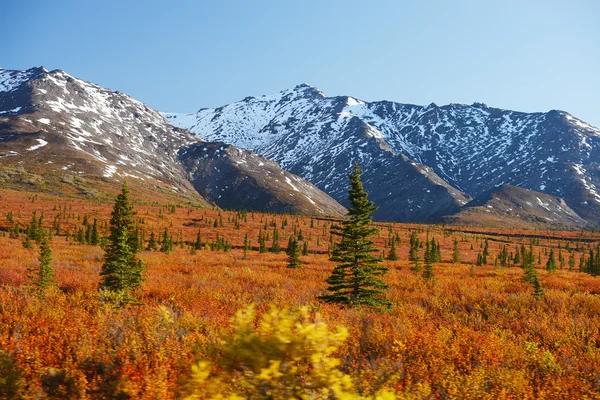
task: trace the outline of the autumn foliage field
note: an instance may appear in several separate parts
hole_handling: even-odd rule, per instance
[[[139,303],[115,308],[98,289],[104,252],[100,246],[80,243],[83,222],[97,220],[100,235],[106,235],[112,204],[0,190],[0,398],[52,399],[169,399],[193,395],[193,369],[203,360],[218,368],[223,368],[223,343],[233,336],[232,317],[253,305],[256,330],[260,315],[284,309],[327,325],[332,333],[338,326],[347,328],[347,336],[330,356],[340,361],[335,370],[349,376],[357,394],[366,398],[385,392],[399,398],[521,399],[530,398],[600,398],[600,277],[580,272],[579,263],[600,241],[600,235],[589,232],[529,231],[506,229],[484,229],[404,224],[378,224],[379,234],[373,238],[385,259],[389,254],[391,237],[396,240],[397,261],[383,260],[389,271],[384,278],[390,287],[385,296],[394,303],[390,310],[347,309],[317,301],[316,296],[324,294],[332,268],[330,228],[336,221],[300,216],[247,213],[136,201],[134,209],[145,248],[152,232],[159,241],[166,229],[174,239],[173,252],[143,251],[138,255],[146,264],[145,281],[135,295]],[[40,297],[31,287],[27,271],[38,263],[38,245],[25,249],[21,229],[29,224],[34,214],[43,216],[43,226],[54,233],[51,244],[57,286]],[[408,240],[414,231],[422,241],[434,238],[440,243],[442,261],[434,264],[435,280],[426,281],[411,269]],[[512,261],[522,245],[532,249],[544,297],[535,298],[532,285],[523,280],[523,269]],[[288,269],[285,250],[290,234],[307,243],[308,255],[302,255],[302,269]],[[283,252],[259,252],[258,235],[267,235],[266,244],[270,249],[276,227]],[[551,249],[557,259],[558,271],[548,273],[545,268]],[[512,258],[506,267],[495,260],[505,245]],[[475,265],[487,241],[489,255],[485,265]],[[455,241],[458,247],[458,262],[453,262]],[[200,231],[202,249],[194,249]],[[246,234],[251,249],[243,251]]]

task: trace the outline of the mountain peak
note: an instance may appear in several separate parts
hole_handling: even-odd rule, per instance
[[[301,84],[295,86],[292,90],[294,92],[298,93],[302,93],[306,95],[309,95],[323,97],[327,97],[326,94],[317,88],[313,86],[309,85],[305,83],[301,83]]]

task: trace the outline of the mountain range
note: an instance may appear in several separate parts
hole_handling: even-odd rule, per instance
[[[227,208],[233,204],[232,200],[209,191],[196,190],[201,186],[194,177],[200,176],[197,166],[207,162],[207,153],[198,152],[200,147],[208,150],[211,146],[185,130],[172,126],[161,114],[142,103],[120,92],[107,89],[71,76],[61,70],[49,71],[42,67],[24,71],[0,70],[0,185],[8,188],[97,197],[107,197],[118,190],[124,179],[130,180],[137,194],[153,201],[183,201],[203,206],[214,205]],[[260,203],[251,198],[236,196],[235,207],[239,209],[335,216],[343,216],[346,210],[334,200],[308,182],[282,170],[276,163],[268,162],[268,170],[273,175],[277,175],[288,189],[282,196],[282,184],[274,178],[254,184],[254,195],[264,199],[275,192],[280,200]],[[240,189],[240,182],[256,182],[251,163],[238,163],[239,158],[226,157],[220,160],[219,167],[207,168],[201,176],[219,184],[221,188]],[[262,158],[239,150],[245,157]],[[295,185],[287,185],[287,180],[294,181]],[[293,186],[302,188],[301,194]],[[231,152],[238,150],[230,146]],[[198,160],[191,160],[193,154]]]
[[[191,114],[165,113],[166,118],[175,125],[186,129],[207,140],[220,140],[258,153],[279,163],[285,169],[310,181],[341,203],[347,205],[345,189],[348,168],[355,160],[365,169],[364,184],[371,197],[380,207],[375,216],[382,220],[409,221],[437,221],[442,216],[452,215],[472,200],[504,184],[508,184],[562,198],[581,218],[594,225],[600,221],[599,166],[600,130],[563,111],[554,110],[544,113],[526,113],[489,107],[481,103],[418,106],[387,101],[367,102],[348,96],[329,97],[316,88],[303,84],[274,95],[247,98],[218,108],[205,108]]]
[[[204,108],[193,114],[161,113],[126,95],[70,76],[67,72],[40,67],[21,71],[0,69],[0,186],[14,189],[102,197],[115,192],[125,178],[152,201],[183,201],[204,206],[213,205],[221,208],[343,216],[347,202],[347,176],[354,161],[364,170],[363,181],[369,196],[379,207],[373,217],[383,221],[439,222],[461,224],[506,224],[515,226],[592,227],[600,222],[599,166],[600,130],[563,111],[525,113],[488,107],[482,103],[419,106],[386,101],[368,102],[349,96],[329,96],[305,83],[274,95],[251,97],[217,108]]]

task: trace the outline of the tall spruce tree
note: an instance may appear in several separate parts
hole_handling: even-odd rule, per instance
[[[376,250],[374,243],[368,238],[377,233],[377,229],[372,226],[371,214],[377,209],[373,202],[369,201],[360,179],[362,172],[356,163],[349,177],[350,182],[349,199],[351,206],[348,210],[347,219],[342,222],[340,226],[331,227],[331,232],[342,239],[336,245],[330,260],[338,263],[331,275],[326,281],[330,286],[326,289],[331,293],[318,298],[330,303],[337,303],[348,306],[357,306],[364,305],[377,307],[384,306],[390,306],[391,302],[383,297],[384,291],[389,287],[380,277],[386,273],[389,269],[379,264],[378,256],[372,255]]]
[[[122,186],[122,191],[117,197],[114,206],[110,223],[110,232],[108,244],[105,255],[105,260],[100,273],[102,277],[101,288],[107,290],[123,295],[125,300],[131,300],[131,291],[140,286],[142,282],[144,267],[142,260],[136,260],[137,240],[132,242],[132,237],[135,235],[134,216],[133,208],[129,198],[129,191],[126,181]]]

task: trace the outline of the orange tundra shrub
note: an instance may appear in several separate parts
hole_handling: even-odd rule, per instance
[[[355,395],[367,397],[392,390],[398,398],[599,398],[600,279],[578,271],[579,260],[600,242],[599,233],[493,229],[378,223],[379,234],[373,236],[377,248],[387,254],[394,238],[398,260],[383,260],[389,270],[385,281],[391,286],[385,296],[394,304],[389,311],[345,310],[315,301],[315,297],[325,293],[325,280],[334,266],[326,252],[331,249],[330,228],[334,221],[300,216],[245,213],[152,203],[147,199],[136,199],[136,225],[147,244],[151,231],[158,235],[167,227],[176,242],[172,254],[144,250],[138,254],[147,266],[146,279],[139,293],[140,305],[116,309],[98,294],[103,251],[99,246],[80,244],[74,239],[87,214],[88,221],[97,220],[100,236],[106,236],[112,203],[0,191],[0,398],[9,392],[13,398],[95,398],[170,399],[183,396],[191,369],[200,360],[210,360],[211,374],[220,374],[223,337],[229,343],[235,329],[229,324],[237,311],[254,302],[257,315],[268,314],[272,308],[296,311],[307,305],[328,327],[345,326],[349,335],[329,357],[339,360],[336,371],[351,378]],[[43,217],[43,227],[54,232],[50,241],[57,290],[50,291],[43,300],[28,288],[27,268],[37,267],[39,247],[24,249],[22,230],[31,220],[34,212]],[[423,243],[427,235],[440,243],[441,262],[435,263],[436,284],[427,285],[409,269],[409,240],[413,230]],[[288,269],[286,254],[259,253],[258,232],[271,235],[276,225],[282,246],[293,236],[308,242],[309,254],[301,256],[303,269]],[[534,264],[546,297],[536,302],[531,285],[522,281],[523,269],[514,263],[516,248],[533,246]],[[575,257],[576,267],[569,271],[568,263],[549,275],[544,268],[551,250]],[[217,234],[232,244],[232,251],[211,251],[209,245],[217,240]],[[474,266],[487,238],[489,245],[488,265]],[[494,260],[506,245],[509,255],[506,267],[494,266]],[[200,230],[203,246],[193,254],[189,248],[197,239]],[[460,262],[452,263],[455,239],[459,248]],[[259,319],[253,319],[252,334],[260,337]],[[250,244],[244,258],[244,239],[247,233]],[[18,223],[21,234],[9,237]],[[60,234],[53,230],[55,221],[60,221]],[[417,249],[422,260],[425,248]]]

